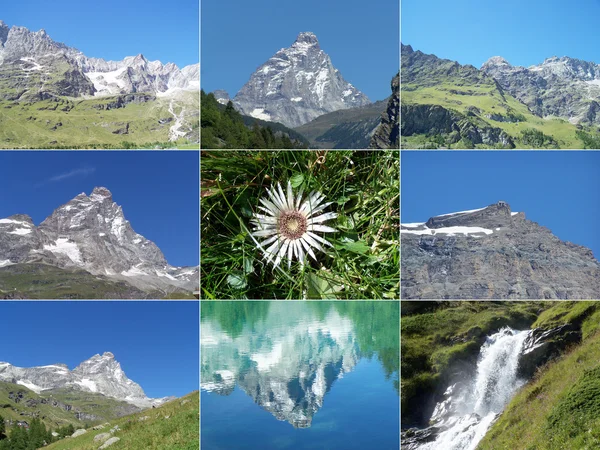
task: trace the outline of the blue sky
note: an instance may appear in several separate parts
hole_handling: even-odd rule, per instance
[[[442,152],[404,151],[401,158],[402,168],[402,191],[401,218],[403,223],[423,222],[435,215],[484,207],[501,200],[508,202],[512,211],[524,212],[528,219],[548,228],[560,239],[588,247],[592,250],[596,258],[600,258],[600,234],[597,229],[600,218],[600,152],[562,151],[531,151],[527,152],[513,151]]]
[[[78,49],[88,56],[114,60],[118,60],[141,53],[151,60],[159,59],[164,63],[173,62],[180,67],[199,62],[199,0],[171,0],[167,2],[159,0],[104,0],[100,2],[73,0],[50,1],[46,0],[29,0],[24,1],[1,2],[0,19],[10,26],[16,25],[25,27],[35,32],[44,28],[52,39]]]
[[[300,32],[310,31],[315,33],[323,50],[330,56],[333,64],[341,73],[344,78],[368,96],[371,101],[384,99],[391,95],[390,82],[399,69],[399,0],[380,0],[376,2],[366,2],[362,0],[306,0],[300,1],[278,0],[227,0],[202,0],[202,18],[201,37],[202,44],[201,79],[203,89],[208,92],[224,88],[232,98],[248,80],[253,72],[280,49],[291,46]]]
[[[502,56],[513,65],[528,66],[539,63],[552,56],[567,56],[600,63],[600,48],[597,44],[600,37],[598,22],[600,15],[600,0],[579,0],[572,2],[561,0],[505,0],[498,2],[475,0],[402,0],[402,42],[426,53],[432,53],[442,58],[455,60],[462,64],[471,64],[479,68],[491,56]]]
[[[199,389],[199,302],[122,302],[118,301],[88,302],[10,302],[0,302],[0,317],[15,319],[4,320],[0,329],[0,340],[5,343],[0,351],[0,361],[5,361],[20,367],[27,367],[63,363],[68,365],[71,370],[85,360],[108,351],[112,352],[128,377],[142,386],[148,397],[180,396]]]
[[[95,186],[107,187],[113,194],[113,201],[122,206],[125,217],[136,232],[156,243],[163,252],[168,262],[175,266],[198,265],[199,231],[199,157],[197,152],[187,151],[154,152],[150,151],[60,151],[56,152],[6,151],[0,153],[0,167],[2,171],[2,181],[0,185],[0,219],[15,214],[29,214],[37,226],[56,209],[84,191],[89,196]]]

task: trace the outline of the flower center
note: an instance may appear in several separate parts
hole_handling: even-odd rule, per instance
[[[300,238],[304,234],[307,229],[307,220],[304,215],[297,211],[285,211],[280,216],[278,225],[280,234],[284,237],[292,240]]]

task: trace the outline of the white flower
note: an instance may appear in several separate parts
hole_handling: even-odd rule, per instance
[[[305,252],[316,260],[312,247],[324,252],[325,250],[321,244],[331,246],[333,245],[314,232],[334,232],[338,230],[321,224],[326,221],[337,217],[337,213],[330,212],[315,216],[333,202],[322,203],[326,196],[318,192],[313,192],[303,201],[303,189],[294,197],[291,184],[288,180],[287,198],[278,182],[277,189],[267,189],[269,200],[262,198],[258,201],[263,205],[257,207],[268,215],[255,213],[250,221],[255,227],[251,235],[255,237],[264,237],[268,238],[258,245],[267,259],[267,263],[273,262],[274,267],[278,266],[287,253],[288,269],[290,268],[293,257],[297,258],[300,263],[304,265]]]

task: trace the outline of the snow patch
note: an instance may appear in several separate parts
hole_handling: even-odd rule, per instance
[[[249,114],[253,117],[263,120],[269,121],[271,120],[271,116],[270,114],[265,112],[264,108],[256,108]]]
[[[485,206],[484,208],[480,208],[471,210],[468,210],[450,213],[442,214],[435,217],[441,217],[453,215],[458,214],[465,214],[474,212],[479,211],[485,209]]]
[[[85,378],[84,379],[75,381],[74,383],[83,387],[91,391],[92,392],[97,392],[98,390],[96,383],[92,380]]]
[[[425,222],[421,222],[423,223],[402,223],[401,226],[409,228],[415,228],[425,224]]]
[[[31,233],[33,231],[29,228],[18,228],[13,231],[8,233],[8,234],[21,235],[26,235]]]
[[[132,277],[141,276],[148,276],[149,274],[143,271],[136,266],[135,266],[133,267],[132,267],[126,271],[121,272],[121,275]]]
[[[293,102],[297,102],[302,101],[302,97],[296,97],[289,99]]]
[[[478,233],[484,233],[487,235],[494,233],[492,230],[480,227],[454,226],[452,227],[446,227],[434,229],[430,229],[426,227],[421,230],[401,230],[401,233],[410,234],[423,235],[446,234],[449,236],[453,236],[457,234],[464,234],[466,235]]]
[[[18,380],[17,383],[18,384],[22,385],[35,392],[39,394],[43,389],[43,388],[27,380]]]
[[[123,90],[126,90],[126,85],[124,81],[117,78],[124,73],[127,67],[108,72],[89,72],[85,74],[92,82],[97,92],[94,93],[94,96],[104,96],[119,93]]]
[[[77,264],[82,264],[81,253],[79,248],[75,242],[69,242],[69,238],[58,238],[54,244],[44,245],[44,249],[56,254],[62,254],[66,256],[73,262]]]
[[[0,267],[3,267],[14,264],[14,262],[13,264],[10,260],[6,259],[8,260],[0,260]]]

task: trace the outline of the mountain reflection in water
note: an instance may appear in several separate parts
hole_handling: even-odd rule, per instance
[[[386,380],[396,392],[396,403],[399,389],[399,307],[397,302],[203,302],[202,307],[201,332],[201,390],[226,396],[231,394],[237,386],[253,399],[255,403],[281,421],[285,421],[297,428],[309,428],[314,416],[323,406],[326,397],[336,382],[354,369],[362,358],[369,358],[380,362]]]

